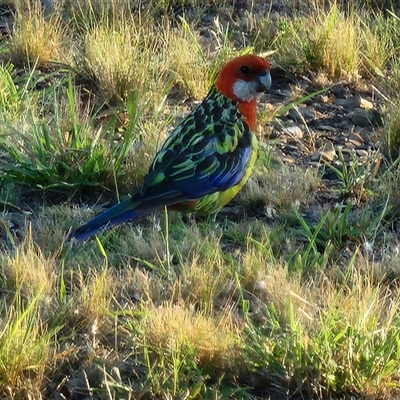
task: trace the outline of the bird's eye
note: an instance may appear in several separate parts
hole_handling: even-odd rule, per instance
[[[240,71],[244,74],[248,74],[250,73],[250,69],[247,65],[243,65],[242,67],[241,65]]]

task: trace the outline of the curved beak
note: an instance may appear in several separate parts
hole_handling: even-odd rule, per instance
[[[271,78],[270,71],[266,70],[261,74],[259,76],[259,82],[261,87],[259,88],[262,89],[258,91],[263,92],[267,90],[271,87],[271,82],[272,84]]]

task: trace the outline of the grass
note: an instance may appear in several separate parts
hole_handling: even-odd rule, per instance
[[[125,100],[130,91],[135,91],[140,99],[148,98],[148,101],[157,101],[156,95],[162,98],[163,94],[159,87],[163,87],[167,93],[170,89],[168,82],[168,63],[163,64],[156,59],[165,59],[167,55],[159,54],[163,44],[162,32],[164,27],[161,27],[159,31],[155,31],[153,25],[137,24],[137,22],[126,17],[119,21],[111,24],[100,23],[89,29],[84,38],[84,60],[88,74],[94,78],[107,101],[116,100]],[[132,29],[125,29],[128,25]]]
[[[276,23],[272,23],[268,18],[260,20],[260,25],[255,28],[249,38],[254,38],[256,50],[262,51],[266,49],[278,50],[277,61],[286,69],[319,71],[331,77],[350,79],[356,81],[360,76],[383,75],[383,70],[389,61],[394,61],[398,48],[398,41],[393,32],[397,30],[399,20],[397,15],[393,13],[385,16],[371,8],[357,6],[356,2],[341,4],[337,2],[328,2],[328,7],[315,2],[314,11],[306,16],[296,15],[292,18],[283,17],[278,19]]]
[[[15,399],[72,398],[78,394],[108,399],[155,398],[181,399],[272,398],[397,398],[399,393],[400,294],[398,261],[399,155],[399,20],[395,13],[378,11],[384,4],[331,2],[306,2],[292,16],[246,13],[237,19],[237,6],[222,1],[209,10],[207,2],[143,1],[139,9],[136,2],[68,1],[51,13],[41,11],[39,3],[12,2],[16,8],[14,31],[0,43],[0,397]],[[214,220],[182,219],[178,215],[160,210],[138,223],[120,226],[76,247],[65,244],[66,233],[138,187],[156,151],[169,132],[206,93],[222,63],[230,57],[253,51],[268,53],[273,62],[295,77],[304,75],[317,86],[308,91],[293,86],[294,97],[259,113],[261,149],[255,170],[239,197]],[[304,167],[300,162],[283,162],[279,153],[280,140],[269,137],[267,126],[279,126],[290,108],[316,101],[342,82],[361,88],[370,82],[383,97],[383,125],[372,129],[376,147],[364,161],[337,151],[337,162]],[[305,144],[310,155],[315,149],[311,128],[304,119]],[[333,176],[334,184],[327,184],[326,174]]]
[[[30,65],[38,64],[42,66],[49,62],[62,59],[63,47],[63,42],[66,35],[62,22],[58,14],[53,14],[50,19],[46,19],[42,10],[38,2],[27,3],[27,9],[20,3],[17,4],[14,25],[15,23],[12,39],[9,44],[10,48],[11,59],[13,63],[20,63]]]
[[[0,364],[0,372],[2,379],[2,393],[14,396],[23,396],[24,389],[36,396],[40,396],[40,386],[45,374],[46,364],[50,357],[51,347],[56,330],[46,327],[46,324],[38,316],[39,307],[38,302],[41,297],[41,292],[37,293],[29,304],[24,304],[17,289],[10,304],[2,299],[1,308],[3,317],[0,338],[0,347],[2,356],[2,360]]]
[[[247,330],[246,347],[250,354],[253,370],[259,373],[261,364],[272,375],[278,374],[283,381],[287,377],[307,395],[312,396],[314,390],[312,382],[316,378],[320,383],[322,390],[340,392],[344,386],[350,391],[362,385],[366,394],[376,391],[376,384],[381,385],[388,389],[397,383],[387,378],[396,370],[397,359],[396,352],[397,345],[398,325],[394,311],[398,305],[398,298],[388,300],[385,295],[385,289],[378,286],[371,289],[369,279],[359,281],[345,290],[326,287],[324,302],[330,302],[331,306],[328,310],[318,307],[301,297],[302,307],[294,306],[292,298],[288,299],[284,316],[285,322],[281,321],[282,315],[273,308],[266,311],[265,319],[269,322],[262,328],[256,328],[251,324]],[[376,368],[384,360],[386,368],[376,375]],[[379,322],[382,313],[387,324]]]

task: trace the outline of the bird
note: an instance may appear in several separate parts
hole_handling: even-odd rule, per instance
[[[254,54],[246,54],[232,59],[223,66],[204,100],[177,125],[156,154],[139,190],[131,196],[96,216],[88,222],[70,233],[66,241],[83,241],[108,228],[131,221],[156,210],[164,208],[184,213],[193,213],[204,216],[215,214],[232,199],[236,196],[251,175],[257,156],[258,141],[254,133],[256,129],[257,98],[271,87],[270,63],[266,59]]]

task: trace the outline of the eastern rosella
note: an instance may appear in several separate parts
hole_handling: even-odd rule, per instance
[[[271,86],[270,64],[264,59],[255,55],[245,55],[233,59],[224,66],[217,77],[216,82],[200,105],[191,112],[173,131],[156,155],[142,184],[137,193],[100,214],[70,234],[68,239],[84,240],[106,228],[120,224],[166,206],[171,210],[207,215],[217,212],[238,193],[250,176],[256,160],[258,143],[253,131],[256,127],[256,98]]]

